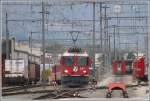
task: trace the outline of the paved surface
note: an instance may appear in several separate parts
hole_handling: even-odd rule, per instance
[[[145,98],[146,99],[140,98],[131,98],[127,99],[119,98],[110,99],[102,98],[66,98],[64,99],[60,99],[54,100],[50,99],[42,100],[34,100],[35,101],[149,101],[149,100]],[[1,101],[33,101],[33,100],[23,99],[18,99],[20,98],[14,99],[10,99],[6,98],[8,99],[4,99]]]
[[[130,75],[119,76],[118,74],[118,76],[112,75],[108,75],[110,76],[104,79],[100,82],[98,82],[98,86],[105,86],[109,84],[109,83],[116,82],[124,82],[126,84],[136,84],[136,82],[134,81],[132,76]]]

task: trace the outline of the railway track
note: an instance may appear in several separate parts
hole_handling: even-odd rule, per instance
[[[22,90],[30,89],[31,88],[42,87],[51,86],[49,85],[45,85],[41,84],[43,85],[26,85],[22,86],[12,87],[4,89],[2,89],[2,92],[10,92]]]
[[[89,97],[81,96],[80,97],[80,92],[85,91],[90,89],[92,88],[78,88],[74,89],[68,89],[58,90],[57,92],[53,91],[55,92],[50,92],[48,93],[33,99],[34,100],[40,100],[49,98],[52,99],[68,98],[87,98]],[[99,87],[96,87],[95,90],[109,89],[106,87],[108,86],[103,86]],[[138,86],[139,85],[126,85],[127,88],[130,88]],[[143,85],[140,86],[147,86],[147,84]]]
[[[44,93],[54,92],[56,90],[40,90],[36,91],[23,91],[15,92],[11,92],[7,93],[9,92],[6,93],[2,93],[2,96],[9,96],[18,95],[27,94],[31,94]]]
[[[42,87],[51,86],[49,85],[31,85],[29,86],[20,86],[9,88],[11,87],[1,90],[3,91],[2,96],[11,96],[15,95],[30,94],[41,94],[39,95],[44,94],[41,96],[39,96],[35,98],[32,99],[35,100],[40,100],[49,98],[50,99],[68,98],[87,98],[88,96],[87,97],[83,96],[80,96],[81,91],[85,91],[90,89],[92,89],[88,87],[86,88],[61,88],[56,90],[55,88],[49,89],[42,88],[41,90],[41,88],[39,89],[35,87]],[[108,89],[108,87],[106,86],[98,86],[100,87],[96,87],[95,90],[95,91],[97,90]],[[139,86],[138,84],[129,84],[131,85],[126,85],[126,88],[130,88]],[[146,86],[149,84],[141,84],[140,86]],[[35,88],[37,89],[34,89]]]
[[[84,91],[82,90],[86,90],[88,89],[80,88],[78,89],[70,89],[60,90],[56,92],[50,92],[46,94],[33,99],[34,100],[40,100],[49,98],[52,99],[66,98],[86,98],[88,97],[80,96],[79,92]]]

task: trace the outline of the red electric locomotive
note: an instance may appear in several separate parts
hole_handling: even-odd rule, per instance
[[[91,60],[89,56],[86,51],[84,51],[80,48],[78,48],[74,47],[76,48],[71,48],[69,49],[62,55],[60,65],[61,63],[62,76],[61,81],[62,85],[69,86],[81,86],[87,84],[88,84],[89,78],[89,68],[91,65]]]
[[[148,68],[145,64],[144,57],[138,57],[134,60],[133,65],[133,76],[137,78],[135,79],[138,79],[139,83],[141,81],[148,81]]]

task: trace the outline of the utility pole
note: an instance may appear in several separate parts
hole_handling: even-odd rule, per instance
[[[109,45],[109,60],[110,72],[111,70],[111,36],[109,34],[109,41],[108,39]]]
[[[43,54],[42,58],[43,66],[43,71],[45,71],[45,15],[44,17],[45,13],[45,6],[44,8],[45,4],[44,6],[44,1],[42,1],[42,48]],[[42,77],[42,81],[44,81],[44,77]]]
[[[2,64],[1,66],[2,62],[2,34],[0,34],[0,76],[1,74],[0,79],[0,101],[2,101]],[[1,4],[0,9],[1,7],[0,12],[2,12],[2,2],[0,2],[0,6]],[[1,17],[2,19],[2,14]],[[2,25],[2,24],[1,23],[1,25]]]
[[[137,58],[139,54],[138,53],[139,50],[138,45],[138,39],[136,43],[137,47]]]
[[[29,51],[28,53],[28,78],[29,78],[30,74],[29,71],[30,71],[30,67],[32,62],[32,32],[30,32],[29,35],[29,43],[28,41],[29,48],[30,53]],[[27,85],[29,83],[29,79],[28,80],[28,81]]]
[[[149,87],[150,89],[150,0],[148,2],[148,27],[149,25],[148,30],[148,47],[149,45],[148,50],[148,63],[149,61],[148,66],[148,75]],[[150,97],[150,92],[149,95]]]
[[[108,18],[106,18],[106,45],[107,45],[106,49],[107,57],[106,58],[107,62],[107,66],[108,68],[107,69],[109,73],[109,71],[110,67],[109,69],[110,65],[110,63],[109,59],[110,61],[109,57],[110,53],[109,44],[109,40],[108,27]]]
[[[103,55],[104,50],[103,52],[103,17],[102,6],[102,2],[100,2],[99,5],[99,9],[100,13],[99,11],[100,15],[100,19],[99,17],[100,21],[100,51]],[[102,73],[101,72],[102,68],[103,70],[104,64],[102,63],[97,70],[98,72],[98,80],[100,80]]]
[[[96,77],[96,73],[95,60],[95,2],[93,2],[93,65],[94,69],[93,67],[95,74],[94,72],[94,77]]]
[[[30,61],[32,61],[32,34],[33,32],[31,30],[29,37],[29,41],[30,53]]]
[[[105,20],[104,25],[104,66],[107,70],[106,66],[108,66],[108,52],[107,51],[108,47],[108,43],[107,40],[108,42],[107,29],[107,19],[108,21],[107,16],[107,8],[110,8],[106,6],[106,3],[104,7],[103,6],[104,10],[104,22]]]
[[[104,22],[105,20],[104,25],[104,35],[105,33],[104,38],[104,47],[105,45],[104,50],[106,56],[106,50],[107,52],[106,45],[106,38],[107,34],[106,36],[107,31],[106,33],[106,28],[107,20],[106,22],[107,14],[106,16],[107,10],[106,4],[105,3],[104,10],[104,14],[105,12],[104,17]]]
[[[103,35],[102,30],[103,32],[102,23],[103,19],[101,18],[103,18],[102,11],[102,2],[100,2],[100,48],[102,53],[103,51]]]
[[[8,15],[6,11],[6,59],[10,59],[10,53],[9,49],[10,51],[9,46],[10,46],[9,43],[9,37],[8,24]]]
[[[116,43],[116,34],[115,36],[116,32],[116,27],[117,26],[113,25],[114,33],[113,31],[114,37],[114,59],[117,60],[116,53],[116,45],[115,47]]]

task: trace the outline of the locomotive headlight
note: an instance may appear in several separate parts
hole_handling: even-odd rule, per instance
[[[83,73],[86,73],[88,71],[84,70],[83,69]]]
[[[68,70],[64,70],[65,73],[68,73]]]

